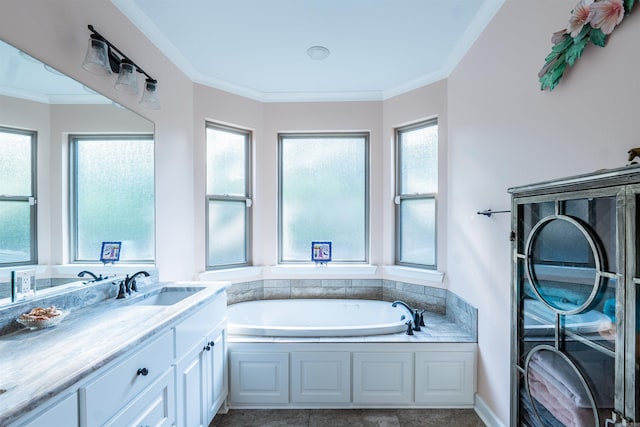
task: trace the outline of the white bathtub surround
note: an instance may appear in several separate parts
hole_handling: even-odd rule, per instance
[[[231,337],[229,341],[229,357],[230,381],[228,406],[232,408],[439,408],[446,407],[473,408],[476,388],[476,343],[377,342],[316,342],[308,341],[240,342]]]
[[[370,301],[331,299],[292,299],[288,300],[267,300],[238,303],[229,307],[229,345],[230,387],[229,404],[230,408],[334,408],[403,407],[412,408],[435,407],[473,407],[476,382],[476,337],[474,328],[465,328],[443,313],[425,312],[425,326],[408,336],[405,331],[372,335],[353,335],[355,326],[335,326],[364,321],[372,333],[379,321],[385,322],[386,311],[397,318],[409,314],[405,308],[393,308],[391,301]],[[361,304],[377,311],[358,316]],[[257,332],[262,336],[233,335],[234,328],[244,333]],[[308,322],[315,320],[319,325],[313,326]]]

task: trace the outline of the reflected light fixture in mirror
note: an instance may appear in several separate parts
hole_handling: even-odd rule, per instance
[[[117,73],[118,77],[115,83],[115,88],[120,91],[130,94],[138,94],[138,85],[136,72],[146,75],[145,85],[140,104],[148,108],[155,109],[160,109],[157,93],[157,81],[153,78],[115,46],[95,30],[92,25],[88,25],[89,30],[93,33],[90,36],[88,49],[82,66],[84,69],[98,75],[107,76],[112,73]]]

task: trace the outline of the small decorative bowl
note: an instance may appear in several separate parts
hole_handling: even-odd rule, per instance
[[[68,311],[59,311],[58,315],[45,319],[41,319],[17,318],[16,321],[26,327],[30,329],[43,329],[55,326],[59,324],[69,313]]]

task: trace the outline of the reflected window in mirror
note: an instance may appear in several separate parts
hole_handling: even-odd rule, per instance
[[[36,163],[35,158],[37,133],[32,131],[10,128],[0,127],[0,265],[37,264],[36,223]]]
[[[117,241],[122,242],[121,254],[119,262],[149,263],[154,261],[154,146],[153,135],[70,135],[70,177],[71,213],[70,218],[72,235],[70,240],[71,262],[99,262],[102,241]]]

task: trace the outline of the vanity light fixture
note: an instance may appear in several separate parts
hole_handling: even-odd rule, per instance
[[[104,76],[108,76],[114,73],[119,74],[115,84],[115,88],[120,91],[130,94],[137,94],[139,89],[136,73],[140,73],[146,76],[142,97],[140,100],[140,104],[148,108],[155,109],[159,109],[160,105],[158,101],[157,88],[157,81],[148,74],[140,67],[94,29],[93,25],[88,25],[89,30],[91,31],[88,48],[82,67],[86,70],[95,74]]]
[[[142,105],[150,109],[160,109],[160,106],[158,98],[157,86],[157,82],[152,79],[147,79],[145,82],[145,86],[140,103]]]

